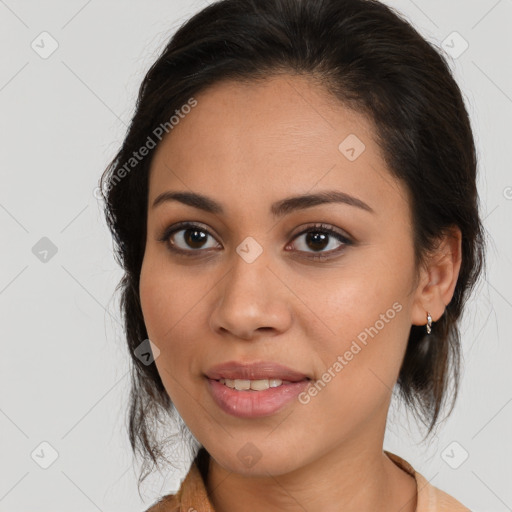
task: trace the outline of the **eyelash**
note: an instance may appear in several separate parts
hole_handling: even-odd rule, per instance
[[[346,246],[350,246],[354,244],[352,240],[325,224],[319,223],[308,226],[302,231],[294,236],[292,241],[303,235],[311,232],[316,233],[320,233],[328,235],[334,238],[343,244],[337,249],[331,250],[324,253],[310,253],[307,251],[297,251],[300,252],[305,252],[308,254],[307,258],[318,261],[329,259],[335,254],[340,253]],[[203,228],[201,225],[189,222],[183,222],[166,229],[158,241],[166,244],[167,248],[172,252],[188,257],[197,257],[194,253],[202,252],[202,249],[197,249],[185,250],[174,247],[169,241],[170,237],[179,231],[183,231],[189,229],[193,229],[205,233],[210,237],[214,238],[207,229]]]

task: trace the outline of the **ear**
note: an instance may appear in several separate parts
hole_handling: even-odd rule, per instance
[[[453,295],[459,274],[462,254],[461,249],[462,235],[460,230],[457,226],[453,226],[439,239],[439,243],[435,250],[430,254],[427,262],[421,269],[412,309],[412,325],[427,325],[427,311],[431,314],[433,323],[437,321],[443,314]]]

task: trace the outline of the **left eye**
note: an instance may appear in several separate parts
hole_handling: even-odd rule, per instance
[[[297,245],[299,251],[305,252],[322,253],[326,253],[337,252],[340,247],[351,244],[351,240],[330,228],[329,228],[322,225],[309,228],[298,235],[293,239],[301,241]],[[290,245],[296,245],[294,243]]]
[[[300,237],[306,236],[302,242],[297,245],[306,249],[298,251],[308,253],[306,257],[316,260],[326,259],[333,255],[338,254],[345,247],[353,244],[352,240],[336,230],[325,224],[316,224],[309,227],[297,235],[293,240],[300,240]],[[337,240],[338,246],[331,247]],[[332,247],[330,251],[324,249]],[[293,243],[286,246],[295,245]]]

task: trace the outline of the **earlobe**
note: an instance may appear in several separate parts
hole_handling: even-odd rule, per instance
[[[441,239],[435,251],[430,255],[427,266],[421,270],[421,276],[413,305],[411,321],[413,325],[426,325],[428,311],[432,318],[432,322],[436,322],[443,314],[446,307],[452,299],[459,275],[462,255],[461,249],[462,243],[462,235],[460,229],[454,225]]]

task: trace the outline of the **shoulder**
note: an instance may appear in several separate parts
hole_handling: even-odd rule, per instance
[[[435,512],[471,512],[469,508],[466,507],[452,496],[431,484],[429,482],[424,476],[416,472],[416,478],[418,485],[418,496],[421,497],[421,503],[423,504],[423,508],[418,508],[418,512]]]
[[[169,494],[162,497],[144,512],[175,512],[195,510],[199,510],[202,512],[213,512],[213,507],[209,501],[207,493],[198,464],[200,458],[196,457],[181,484],[176,494]]]
[[[159,499],[159,501],[154,503],[153,505],[144,512],[180,512],[180,506],[179,501],[177,495],[173,494],[169,494]]]
[[[430,483],[423,475],[419,473],[406,461],[397,455],[389,452],[385,451],[389,458],[402,469],[410,474],[415,478],[417,485],[417,512],[472,512],[465,506],[450,495]]]

